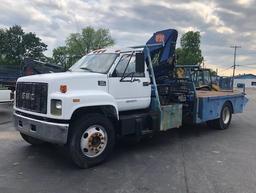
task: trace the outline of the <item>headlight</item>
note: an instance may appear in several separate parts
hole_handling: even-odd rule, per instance
[[[56,101],[55,104],[55,108],[58,109],[62,109],[62,102],[60,101]]]
[[[62,113],[62,101],[57,99],[52,99],[51,102],[51,114],[54,115],[61,115]]]

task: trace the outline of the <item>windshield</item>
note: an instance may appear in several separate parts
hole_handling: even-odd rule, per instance
[[[100,73],[107,73],[113,63],[118,55],[119,54],[111,53],[100,53],[98,54],[90,54],[83,57],[79,60],[71,67],[68,69],[71,71],[76,71],[74,72],[81,71],[86,71]]]

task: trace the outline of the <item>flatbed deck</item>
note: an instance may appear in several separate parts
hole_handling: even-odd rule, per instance
[[[196,91],[196,94],[198,98],[212,97],[225,96],[229,96],[240,95],[241,93],[242,92],[236,90],[234,91]]]
[[[200,123],[205,122],[211,120],[218,119],[220,116],[223,105],[227,102],[232,106],[232,113],[241,113],[247,101],[245,97],[244,93],[238,90],[233,90],[235,91],[196,91],[196,93],[198,101],[196,113],[197,118],[196,119],[195,123]]]

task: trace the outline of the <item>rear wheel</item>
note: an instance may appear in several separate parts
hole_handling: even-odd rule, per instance
[[[207,125],[212,128],[222,130],[227,129],[229,127],[232,117],[232,108],[230,104],[230,103],[225,102],[223,106],[221,111],[220,118],[213,120],[207,122]]]
[[[82,168],[86,168],[100,163],[106,160],[109,155],[113,149],[115,141],[115,134],[113,126],[109,119],[108,119],[102,115],[98,114],[86,114],[85,117],[78,119],[73,126],[71,136],[69,143],[69,148],[72,159],[76,165]]]
[[[35,138],[22,133],[20,133],[21,137],[28,143],[32,145],[41,145],[45,143],[44,141],[40,140]]]

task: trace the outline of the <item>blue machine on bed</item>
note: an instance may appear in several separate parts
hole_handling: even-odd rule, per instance
[[[223,105],[228,102],[232,108],[232,113],[240,113],[243,111],[244,107],[248,100],[243,93],[225,92],[219,91],[219,92],[211,90],[211,85],[202,89],[197,91],[195,80],[191,76],[179,77],[176,72],[175,49],[178,33],[175,29],[168,29],[167,30],[159,31],[153,34],[153,35],[147,42],[148,47],[144,49],[146,62],[149,64],[147,52],[148,51],[150,55],[152,64],[154,83],[152,87],[152,97],[157,99],[160,102],[153,103],[153,107],[161,105],[159,108],[161,113],[162,131],[169,127],[177,126],[177,127],[181,125],[181,121],[186,122],[199,123],[211,120],[218,119],[220,116]],[[198,65],[194,66],[188,66],[196,72],[198,70],[202,70]]]

